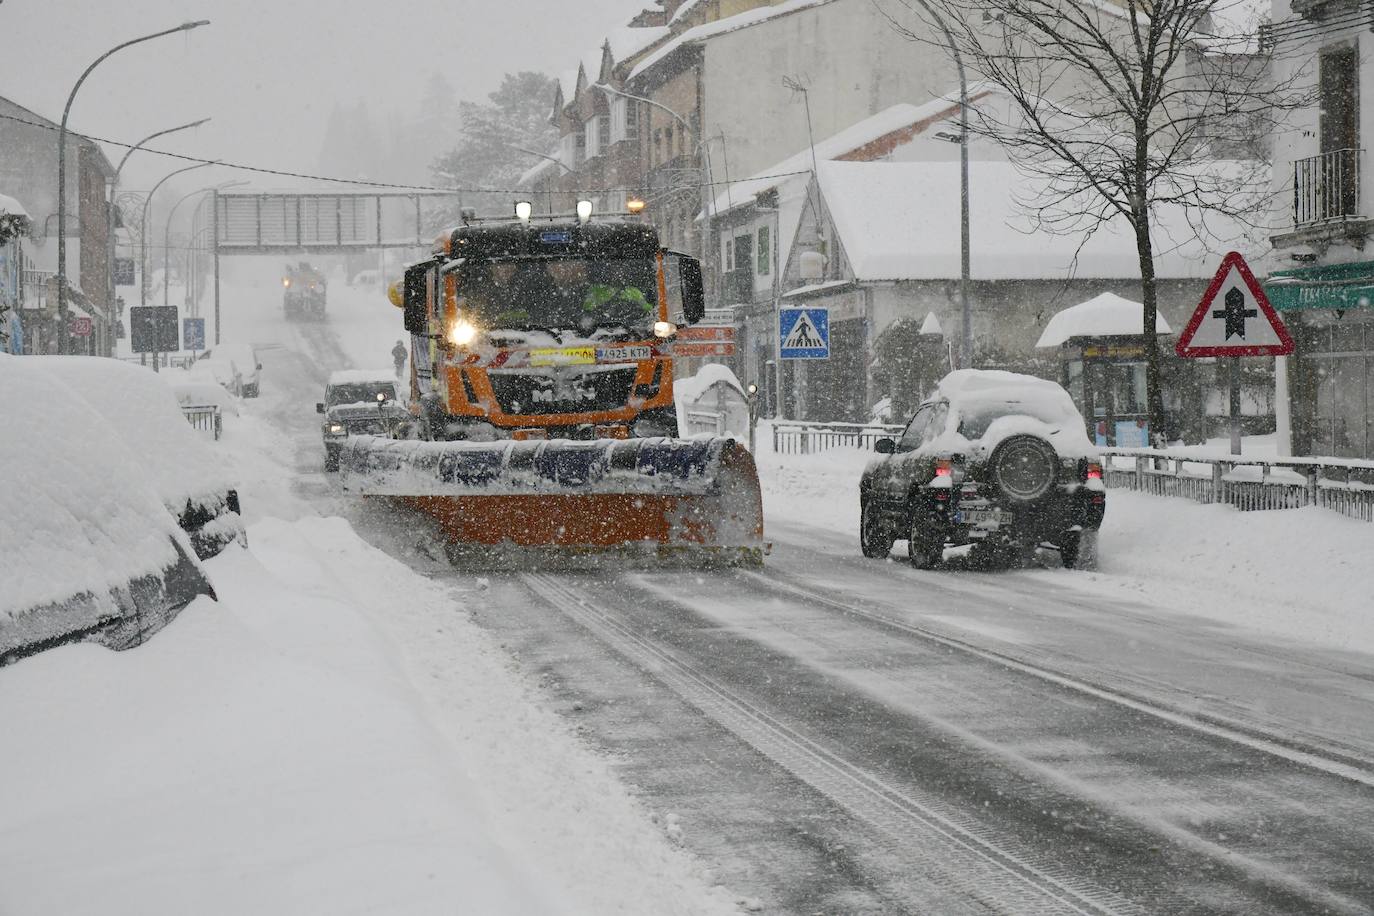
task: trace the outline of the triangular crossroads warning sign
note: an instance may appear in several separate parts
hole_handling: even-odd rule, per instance
[[[1180,357],[1286,355],[1294,351],[1293,341],[1244,259],[1238,252],[1229,252],[1174,347]]]

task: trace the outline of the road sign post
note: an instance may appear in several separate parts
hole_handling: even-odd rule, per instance
[[[1185,358],[1208,357],[1227,357],[1229,381],[1230,445],[1232,454],[1241,454],[1240,395],[1240,356],[1288,356],[1294,349],[1293,341],[1244,259],[1238,252],[1230,252],[1226,256],[1175,346],[1177,355]]]
[[[179,350],[180,337],[176,306],[141,306],[129,308],[131,353],[152,353],[155,372],[159,369],[159,354]]]
[[[205,350],[205,319],[198,317],[182,318],[182,325],[183,349],[194,352]]]

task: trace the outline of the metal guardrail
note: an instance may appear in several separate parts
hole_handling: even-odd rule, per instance
[[[192,427],[200,431],[210,432],[215,440],[220,440],[222,433],[222,416],[221,409],[216,405],[182,405],[183,414]]]
[[[1257,459],[1240,456],[1223,458],[1201,457],[1183,450],[1127,449],[1103,449],[1104,477],[1108,488],[1124,488],[1155,495],[1188,498],[1201,503],[1226,503],[1246,511],[1296,508],[1312,505],[1331,510],[1346,516],[1374,522],[1374,461],[1332,458]]]
[[[846,447],[871,450],[878,439],[898,436],[905,426],[899,425],[845,423],[822,423],[795,421],[775,421],[772,425],[773,447],[775,453],[790,454],[808,454],[838,447]]]

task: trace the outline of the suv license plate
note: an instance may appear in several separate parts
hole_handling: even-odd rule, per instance
[[[960,520],[964,523],[972,526],[991,527],[999,527],[1011,522],[1010,513],[1000,509],[969,509],[960,511]]]

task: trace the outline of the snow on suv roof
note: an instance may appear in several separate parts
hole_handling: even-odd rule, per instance
[[[948,373],[938,384],[939,393],[952,400],[969,396],[985,399],[1002,396],[1023,400],[1028,396],[1035,397],[1067,398],[1067,394],[1059,384],[1033,376],[1001,370],[960,369]]]
[[[361,384],[384,383],[395,384],[396,379],[394,369],[350,369],[348,370],[337,370],[330,373],[327,383],[329,386],[349,384]]]

